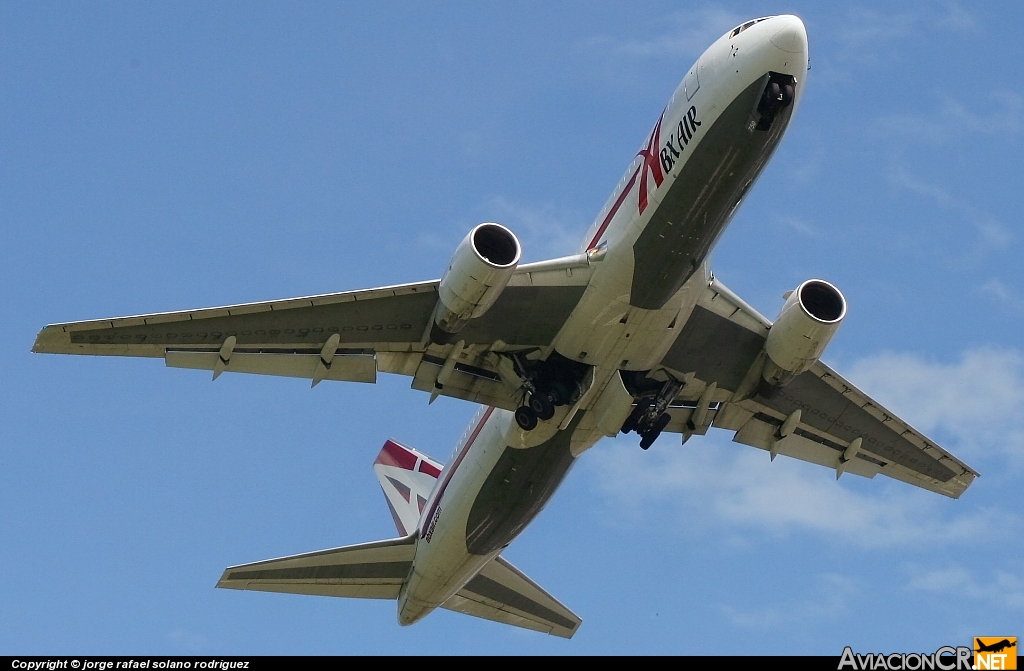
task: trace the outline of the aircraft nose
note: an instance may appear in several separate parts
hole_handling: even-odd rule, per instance
[[[798,17],[790,15],[774,17],[770,29],[770,40],[773,45],[784,52],[792,54],[799,54],[807,51],[807,37],[805,28],[803,23]]]

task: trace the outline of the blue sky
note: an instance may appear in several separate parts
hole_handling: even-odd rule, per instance
[[[1024,107],[1020,3],[859,3],[824,9],[820,3],[580,3],[325,5],[169,3],[1,3],[0,8],[0,272],[2,304],[0,414],[0,652],[10,654],[713,653],[722,642],[747,654],[930,651],[980,635],[1024,635],[1024,567],[1021,480],[1024,469],[1024,290],[1021,167]],[[505,555],[585,620],[570,642],[441,611],[401,629],[392,603],[221,591],[212,587],[227,565],[393,536],[394,528],[370,464],[388,436],[445,459],[475,408],[443,397],[432,405],[403,378],[383,376],[375,387],[226,375],[212,385],[206,373],[166,369],[161,361],[30,355],[31,340],[46,323],[254,301],[383,285],[438,277],[458,241],[476,222],[498,220],[519,233],[527,261],[572,252],[684,73],[708,43],[744,19],[783,12],[799,14],[808,26],[812,65],[801,107],[781,147],[713,253],[720,279],[771,318],[782,305],[781,294],[809,277],[827,278],[845,291],[851,312],[824,359],[983,474],[958,502],[891,481],[845,477],[733,443],[725,433],[680,444],[669,435],[642,453],[633,437],[606,440],[584,455],[547,509]]]

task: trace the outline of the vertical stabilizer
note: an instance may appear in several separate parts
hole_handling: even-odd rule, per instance
[[[416,450],[388,439],[374,462],[374,470],[380,482],[399,533],[404,536],[417,530],[422,512],[441,472],[442,465]]]

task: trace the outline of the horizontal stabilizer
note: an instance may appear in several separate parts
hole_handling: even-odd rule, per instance
[[[397,599],[401,588],[409,574],[415,551],[415,534],[402,538],[373,542],[274,559],[231,567],[225,570],[216,587],[224,588],[342,597]]]
[[[460,591],[443,604],[443,608],[461,613],[571,639],[583,620],[558,601],[511,564],[499,556],[492,561]]]

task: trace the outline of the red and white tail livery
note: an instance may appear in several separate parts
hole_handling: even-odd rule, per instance
[[[379,480],[398,532],[404,537],[418,528],[421,516],[435,487],[443,465],[433,460],[414,449],[389,439],[379,453],[373,467]]]
[[[406,590],[416,561],[419,523],[441,471],[441,465],[419,452],[388,439],[373,465],[402,538],[331,549],[227,568],[217,586],[226,588],[358,598],[399,599]],[[565,637],[572,637],[582,620],[503,558],[495,556],[454,594],[434,606],[503,623]]]

